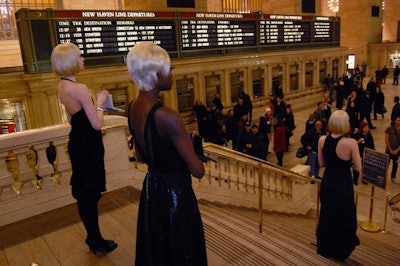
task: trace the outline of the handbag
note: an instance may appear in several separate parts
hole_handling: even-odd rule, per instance
[[[381,109],[382,114],[386,113],[387,112],[387,108],[384,106],[382,106],[382,111]]]
[[[302,158],[308,155],[308,151],[307,150],[304,146],[300,146],[297,150],[296,155],[297,158]]]

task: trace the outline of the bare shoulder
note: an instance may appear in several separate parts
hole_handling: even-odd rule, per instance
[[[319,146],[323,145],[325,142],[327,136],[325,135],[323,135],[319,138],[318,142]]]
[[[157,124],[169,129],[176,130],[184,125],[181,117],[178,112],[175,111],[170,108],[163,106],[157,110],[156,115],[157,116],[155,116]]]
[[[358,145],[356,140],[352,138],[349,137],[343,138],[338,142],[341,143],[345,145]]]

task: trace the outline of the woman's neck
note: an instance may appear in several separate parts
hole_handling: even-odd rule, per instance
[[[338,137],[343,136],[343,134],[335,133],[331,133],[331,135],[333,138],[337,138]]]
[[[77,83],[76,82],[75,76],[70,76],[68,77],[61,77],[60,80],[63,80],[68,81],[73,83]]]

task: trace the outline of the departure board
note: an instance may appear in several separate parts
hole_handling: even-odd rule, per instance
[[[252,46],[256,45],[256,26],[255,21],[257,17],[253,14],[234,14],[200,13],[179,13],[180,23],[182,50],[187,50],[203,48],[215,48],[227,46]]]
[[[314,33],[314,41],[317,42],[327,42],[332,41],[333,37],[333,26],[332,22],[329,22],[329,18],[327,17],[317,17],[317,21],[313,21]]]
[[[137,12],[115,11],[110,12],[102,11],[55,11],[54,13],[58,40],[59,43],[73,42],[79,47],[85,56],[111,55],[120,53],[126,54],[133,45],[141,41],[151,41],[159,45],[168,51],[174,51],[177,49],[176,42],[176,31],[174,21],[174,13]]]
[[[260,45],[279,44],[301,43],[324,42],[332,41],[333,37],[333,25],[329,17],[317,17],[286,15],[268,15],[259,21],[260,29]]]
[[[141,41],[150,41],[156,43],[165,49],[173,60],[176,59],[264,52],[280,50],[313,48],[335,46],[340,46],[340,17],[332,17],[251,13],[247,14],[235,13],[175,12],[84,10],[71,10],[33,9],[21,8],[15,14],[24,66],[25,70],[30,73],[45,72],[51,71],[50,53],[57,44],[71,42],[77,44],[84,56],[88,59],[85,63],[87,67],[95,67],[125,64],[126,56],[132,46]]]

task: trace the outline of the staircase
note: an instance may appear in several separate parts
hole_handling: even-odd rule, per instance
[[[203,221],[206,239],[208,262],[209,266],[241,265],[245,266],[268,265],[390,265],[398,265],[400,250],[400,237],[395,234],[369,233],[359,229],[358,234],[361,244],[344,263],[324,258],[316,253],[315,241],[315,233],[316,223],[314,215],[287,214],[268,211],[263,212],[262,233],[259,233],[258,221],[259,217],[257,209],[213,202],[205,200],[199,200],[199,206]],[[83,230],[75,205],[70,205],[15,223],[0,227],[0,264],[5,266],[26,265],[34,261],[40,265],[47,265],[54,258],[61,265],[70,265],[71,260],[81,265],[86,261],[92,261],[92,265],[134,265],[134,244],[136,237],[136,222],[140,191],[129,186],[106,193],[99,203],[100,221],[107,235],[111,235],[120,245],[115,251],[104,256],[94,258],[93,254],[89,252],[83,243],[84,230],[73,240],[75,244],[67,247],[69,255],[64,258],[56,257],[63,249],[63,241],[49,242],[49,236],[57,234],[66,238],[72,228]],[[38,248],[31,243],[46,243]],[[18,253],[18,258],[12,257],[13,251]],[[42,261],[34,254],[41,254]]]

